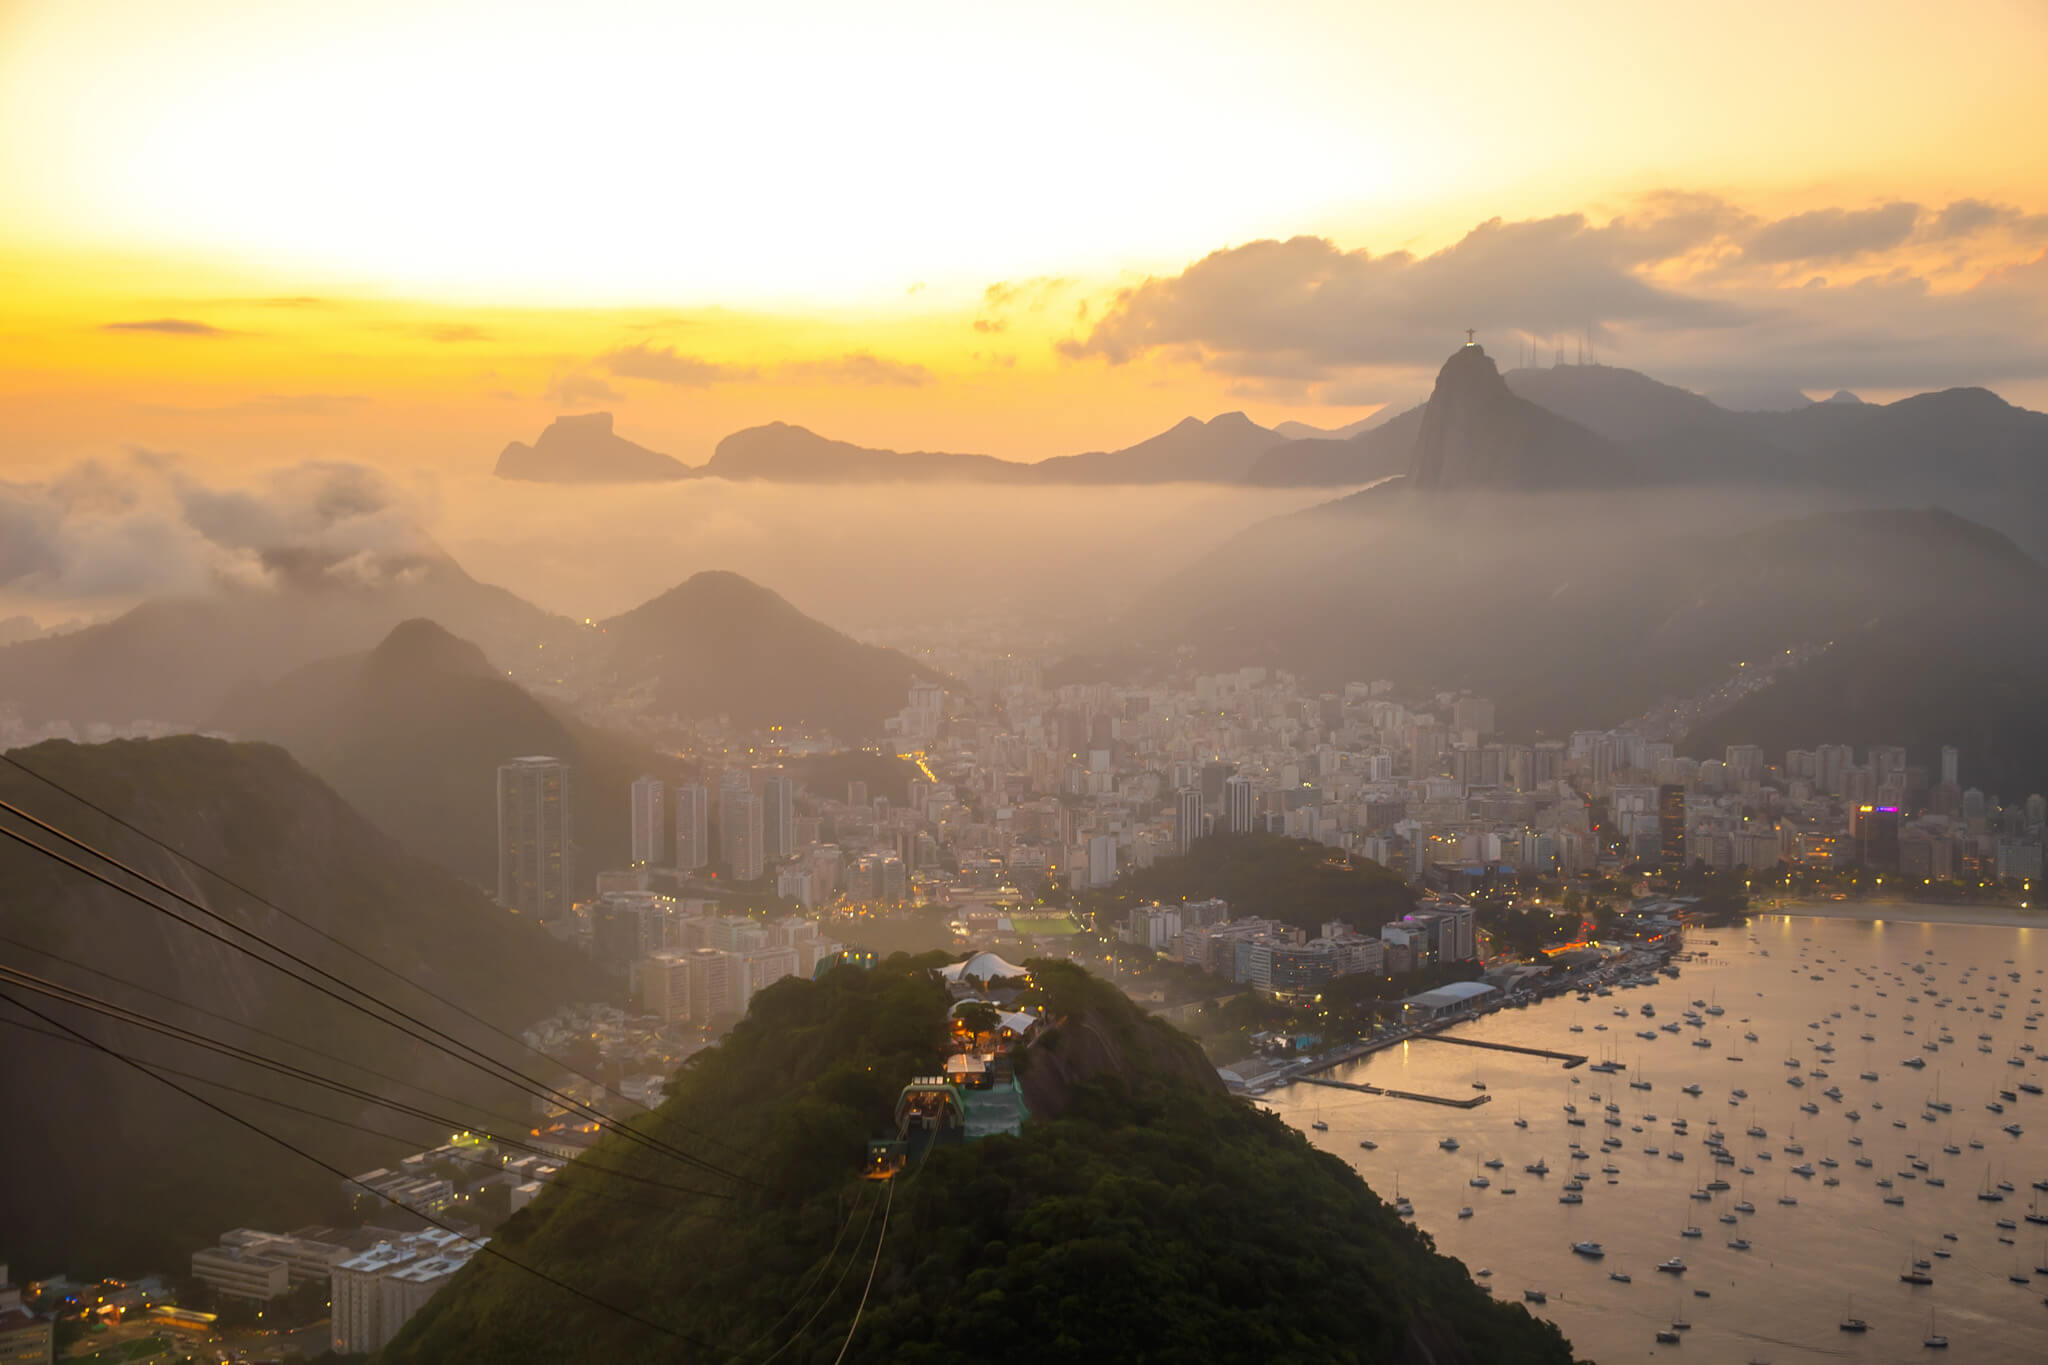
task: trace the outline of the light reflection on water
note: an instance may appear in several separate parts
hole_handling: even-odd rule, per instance
[[[2047,979],[2039,937],[2027,929],[1772,916],[1687,939],[1707,960],[1684,964],[1682,977],[1581,1004],[1572,996],[1460,1026],[1459,1036],[1617,1058],[1654,1088],[1630,1090],[1629,1077],[1503,1053],[1414,1041],[1330,1073],[1331,1078],[1466,1099],[1480,1080],[1493,1100],[1471,1112],[1300,1084],[1263,1097],[1278,1112],[1327,1148],[1353,1162],[1380,1194],[1405,1194],[1442,1251],[1491,1270],[1495,1298],[1518,1302],[1530,1287],[1549,1293],[1541,1312],[1562,1326],[1580,1356],[1603,1362],[1682,1358],[1718,1361],[1919,1360],[1931,1309],[1956,1361],[2048,1360],[2048,1258],[2048,1228],[2024,1221],[2048,1175],[2048,1097],[1998,1101],[1997,1090],[2048,1079],[2023,1042],[2048,1052],[2048,1018],[2024,1028]],[[1573,1137],[1590,1153],[1583,1205],[1559,1204]],[[1717,1125],[1747,1176],[1712,1161],[1703,1139]],[[1726,1013],[1664,1033],[1697,999],[1719,1004]],[[1906,1286],[1898,1277],[1915,1255],[1932,1261],[1933,1286]],[[1680,1346],[1656,1345],[1653,1334],[1681,1315],[1692,1323]],[[1999,1204],[1978,1201],[1979,1187],[2004,1179],[2017,1187]],[[1851,1303],[1871,1329],[1860,1338],[1837,1327]],[[1606,1258],[1589,1262],[1568,1249],[1580,1239],[1602,1242]],[[1701,1203],[1689,1193],[1719,1175],[1733,1187]],[[1656,1263],[1676,1254],[1689,1266],[1682,1278],[1656,1272]],[[1745,1196],[1756,1208],[1729,1227],[1718,1220]],[[1889,1177],[1904,1206],[1886,1206],[1876,1178]],[[1561,1107],[1570,1100],[1587,1126],[1569,1127]],[[1603,1124],[1607,1101],[1620,1104],[1620,1128]],[[1923,1117],[1936,1092],[1953,1114]],[[1546,1178],[1523,1171],[1540,1156],[1551,1169]],[[1671,1120],[1683,1116],[1690,1136],[1674,1139]],[[1910,1155],[1930,1168],[1905,1180]],[[1810,1179],[1790,1173],[1803,1160],[1816,1168]]]

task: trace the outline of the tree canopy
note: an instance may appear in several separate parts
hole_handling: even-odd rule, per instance
[[[1348,858],[1343,852],[1312,841],[1256,833],[1215,835],[1195,841],[1186,855],[1156,860],[1149,868],[1134,868],[1111,887],[1089,898],[1099,915],[1114,915],[1134,905],[1154,901],[1165,903],[1220,898],[1230,902],[1232,916],[1253,915],[1277,919],[1314,935],[1326,921],[1344,920],[1368,934],[1413,909],[1417,894],[1395,873],[1369,860]]]
[[[731,1198],[699,1199],[572,1170],[503,1228],[493,1247],[621,1310],[602,1309],[483,1255],[413,1319],[383,1357],[389,1362],[712,1361],[872,1361],[1357,1362],[1426,1357],[1447,1363],[1570,1361],[1570,1349],[1554,1327],[1482,1295],[1465,1271],[1379,1202],[1351,1167],[1271,1116],[1225,1095],[1188,1040],[1068,963],[1031,963],[1052,1028],[1019,1062],[1036,1096],[1054,1071],[1063,1085],[1017,1135],[936,1148],[890,1186],[858,1180],[868,1138],[888,1131],[897,1089],[939,1061],[950,1001],[924,960],[896,956],[869,973],[840,967],[816,982],[790,978],[764,991],[728,1040],[686,1065],[649,1130],[758,1184],[720,1179],[607,1136],[598,1149],[603,1164],[662,1181],[699,1184]],[[856,1331],[855,1308],[873,1275]]]

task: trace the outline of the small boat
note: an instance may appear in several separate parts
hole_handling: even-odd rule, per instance
[[[1620,1271],[1612,1271],[1609,1277],[1610,1281],[1625,1284],[1632,1284],[1632,1278],[1628,1273]]]
[[[1367,1139],[1360,1142],[1361,1149],[1368,1151],[1372,1151],[1377,1150],[1378,1144],[1372,1140]]]
[[[1682,1339],[1676,1330],[1668,1329],[1658,1329],[1655,1334],[1655,1341],[1660,1344],[1676,1344]]]
[[[1751,1249],[1751,1244],[1746,1238],[1737,1238],[1727,1243],[1730,1249],[1746,1252]]]
[[[1661,1273],[1682,1274],[1686,1271],[1686,1266],[1682,1258],[1675,1256],[1659,1263],[1656,1268]]]
[[[1321,1120],[1316,1120],[1312,1122],[1311,1127],[1317,1131],[1328,1131],[1329,1125],[1325,1122]]]
[[[1458,1150],[1460,1145],[1455,1137],[1446,1137],[1441,1139],[1438,1145],[1441,1150],[1454,1152]]]
[[[1456,1216],[1460,1219],[1467,1219],[1474,1216],[1471,1206],[1462,1206]]]
[[[1587,1258],[1596,1259],[1602,1258],[1605,1254],[1602,1244],[1596,1241],[1580,1241],[1571,1244],[1571,1249],[1574,1253]]]
[[[1547,1303],[1547,1293],[1541,1290],[1531,1289],[1524,1289],[1523,1296],[1526,1301],[1541,1305]]]

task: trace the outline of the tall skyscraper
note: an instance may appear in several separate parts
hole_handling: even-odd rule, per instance
[[[642,776],[633,783],[631,788],[632,860],[636,865],[667,865],[664,855],[667,847],[668,825],[666,813],[666,782],[658,777]]]
[[[1679,784],[1663,784],[1657,788],[1657,807],[1660,860],[1665,865],[1683,866],[1686,861],[1686,821],[1685,788]]]
[[[682,873],[694,872],[710,862],[708,827],[709,794],[704,786],[697,784],[678,784],[672,790],[671,796],[674,807],[674,866]]]
[[[763,849],[766,859],[780,859],[795,853],[794,779],[787,775],[778,773],[765,778],[761,794],[763,821]]]
[[[761,879],[765,870],[763,802],[753,793],[746,777],[728,778],[721,786],[719,801],[720,825],[719,837],[722,859],[734,879],[745,881]]]
[[[1176,812],[1175,843],[1177,851],[1183,855],[1188,853],[1194,841],[1201,836],[1203,813],[1202,793],[1198,787],[1184,787],[1176,793]]]
[[[1088,884],[1092,887],[1106,887],[1116,879],[1117,865],[1117,841],[1113,835],[1093,835],[1088,842]]]
[[[1243,775],[1233,775],[1224,782],[1224,805],[1228,829],[1233,833],[1248,833],[1254,830],[1254,799],[1251,780]]]
[[[549,756],[526,756],[499,767],[497,784],[499,904],[548,922],[569,915],[574,895],[571,768]]]
[[[744,828],[747,819],[737,804],[752,793],[750,779],[743,774],[728,773],[721,778],[717,794],[717,816],[718,820],[717,843],[719,861],[731,865],[733,849],[732,843],[737,831]]]
[[[1943,746],[1941,750],[1941,783],[1951,785],[1958,784],[1959,752],[1955,746]]]

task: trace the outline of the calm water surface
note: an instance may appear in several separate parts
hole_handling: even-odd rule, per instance
[[[1617,1058],[1630,1072],[1607,1074],[1509,1054],[1416,1041],[1328,1073],[1333,1078],[1466,1099],[1483,1082],[1492,1101],[1469,1111],[1296,1084],[1263,1099],[1320,1146],[1350,1160],[1379,1193],[1411,1198],[1417,1223],[1510,1302],[1537,1288],[1580,1356],[1607,1364],[1656,1358],[1723,1362],[1889,1361],[1945,1358],[1921,1345],[1930,1328],[1950,1338],[1947,1360],[2048,1361],[2048,1226],[2026,1222],[2047,1210],[2048,1099],[2018,1090],[2022,1082],[2047,1086],[2048,1029],[2042,1002],[2048,947],[2040,930],[1767,916],[1742,927],[1691,934],[1682,977],[1580,1003],[1572,996],[1460,1026],[1458,1036]],[[1739,1166],[1716,1165],[1704,1142],[1717,1127]],[[1691,1324],[1679,1345],[1657,1345],[1654,1333],[1681,1317]],[[1722,1007],[1699,1028],[1681,1021],[1695,999]],[[1931,1287],[1899,1279],[1914,1258],[1930,1261]],[[1574,1169],[1584,1176],[1583,1204],[1558,1202]],[[1582,1239],[1603,1244],[1605,1258],[1590,1261],[1569,1250]],[[1691,1193],[1718,1177],[1732,1187],[1699,1201]],[[1996,1204],[1977,1197],[2002,1180],[2015,1187]],[[1838,1328],[1850,1312],[1870,1325],[1861,1337]],[[1682,1256],[1684,1275],[1658,1273],[1658,1262]],[[1567,1102],[1586,1126],[1568,1125]],[[1542,1158],[1547,1177],[1524,1171]]]

